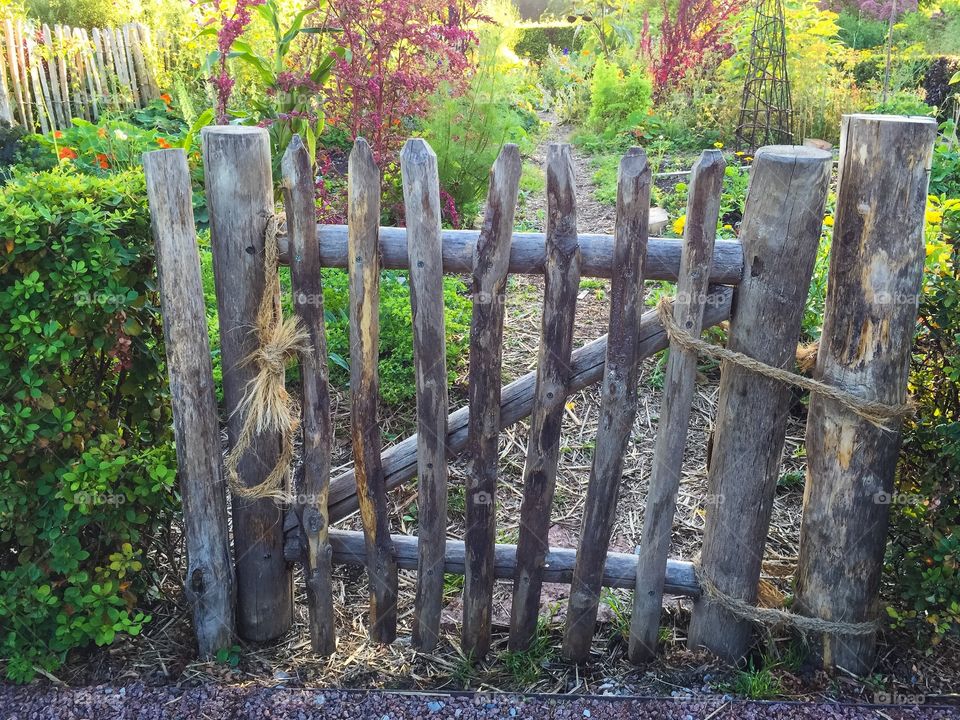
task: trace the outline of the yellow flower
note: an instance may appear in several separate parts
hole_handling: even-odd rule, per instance
[[[938,210],[928,208],[925,215],[927,224],[933,225],[942,222],[942,213]]]
[[[581,54],[584,56],[588,56],[590,53],[591,52],[587,49],[583,49]]]
[[[823,224],[827,226],[828,227],[833,227],[834,223],[834,219],[832,215],[826,215],[823,220]]]
[[[717,149],[722,149],[723,147],[723,143],[718,141],[713,144],[713,147]]]
[[[686,216],[682,215],[674,220],[672,227],[674,233],[678,235],[682,235],[684,231],[685,225]]]
[[[732,230],[733,228],[731,224],[723,224],[722,228],[726,230]]]

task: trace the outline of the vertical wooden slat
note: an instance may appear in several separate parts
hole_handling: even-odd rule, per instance
[[[45,85],[45,76],[34,39],[28,36],[27,45],[29,55],[37,60],[30,63],[29,69],[33,95],[35,99],[36,109],[36,116],[41,132],[46,133],[55,128],[54,120],[49,110],[50,105],[47,89]]]
[[[580,255],[577,233],[574,173],[568,145],[550,144],[547,156],[547,212],[544,305],[535,394],[524,472],[524,485],[512,606],[509,645],[512,650],[522,650],[528,647],[535,634],[551,510],[557,471],[561,425],[569,377],[576,301],[580,276]]]
[[[72,102],[72,90],[70,86],[70,78],[67,69],[67,50],[62,26],[56,25],[54,31],[55,39],[54,48],[62,98],[63,127],[69,127],[74,113]]]
[[[103,31],[108,36],[113,67],[117,80],[117,106],[122,109],[129,109],[131,106],[132,94],[126,70],[125,53],[122,40],[122,36],[119,30],[107,28]]]
[[[146,105],[157,96],[152,93],[147,67],[147,64],[143,53],[142,40],[138,24],[131,23],[126,26],[125,30],[129,45],[133,58],[133,62],[137,73],[139,90],[141,101],[141,105]]]
[[[244,413],[235,412],[258,368],[246,360],[259,347],[255,323],[265,286],[264,253],[268,221],[274,210],[269,136],[265,129],[251,127],[221,126],[203,128],[202,139],[206,192],[209,211],[214,274],[220,329],[224,408],[230,444],[235,446],[244,421]],[[292,624],[292,575],[283,557],[282,509],[270,498],[252,500],[235,494],[232,500],[237,583],[237,624],[240,637],[261,642],[281,636]],[[258,485],[268,476],[280,456],[280,438],[276,432],[258,432],[239,461],[239,478],[248,486]]]
[[[11,95],[8,89],[7,72],[5,54],[0,50],[0,124],[10,126],[14,124],[14,109],[11,103]]]
[[[831,167],[830,153],[806,147],[775,146],[762,148],[755,155],[740,233],[745,259],[744,277],[738,288],[730,325],[728,347],[773,367],[792,368],[821,229]],[[725,360],[722,367],[711,459],[708,472],[708,504],[701,558],[701,573],[724,594],[751,604],[756,601],[758,583],[781,460],[791,388]],[[696,601],[688,634],[690,648],[704,647],[730,661],[740,661],[750,644],[752,624],[736,617],[705,594]]]
[[[327,349],[319,254],[316,230],[315,186],[310,156],[299,135],[294,135],[282,159],[282,179],[290,252],[291,279],[294,308],[309,336],[309,351],[302,354],[300,362],[302,391],[303,445],[301,453],[303,481],[298,491],[296,509],[300,522],[312,649],[323,656],[333,653],[336,646],[331,574],[332,551],[328,539],[329,522],[327,505],[333,436],[327,362]]]
[[[373,641],[391,643],[396,637],[397,607],[397,572],[390,535],[386,490],[380,455],[381,439],[377,416],[379,393],[378,357],[379,333],[379,282],[380,266],[378,240],[380,213],[380,172],[375,164],[370,146],[361,138],[357,138],[348,161],[348,222],[351,348],[351,428],[358,497],[367,548],[367,567],[370,584],[370,633]]]
[[[178,465],[178,479],[182,496],[187,555],[185,593],[192,610],[194,627],[201,657],[208,658],[234,643],[234,578],[230,555],[224,480],[222,472],[220,435],[196,235],[193,218],[191,180],[184,150],[162,150],[145,154],[143,160],[156,253]]]
[[[92,46],[86,29],[77,30],[77,35],[81,50],[80,50],[86,84],[86,89],[88,101],[88,109],[92,120],[96,121],[99,117],[99,107],[100,97],[99,84]]]
[[[140,107],[145,103],[145,99],[142,93],[139,70],[136,63],[136,58],[133,46],[135,40],[131,33],[131,24],[128,23],[117,29],[118,34],[122,34],[128,76],[132,92],[133,103],[135,107]]]
[[[107,35],[97,28],[93,28],[92,33],[93,42],[96,50],[98,67],[101,78],[101,92],[107,106],[116,110],[116,80],[111,63],[112,54],[109,48]]]
[[[47,109],[50,114],[53,126],[62,129],[64,125],[64,117],[62,109],[62,94],[60,90],[59,71],[54,50],[52,34],[48,25],[44,24],[40,28],[46,57],[43,65],[46,69],[47,82],[50,98],[50,104]],[[38,57],[37,62],[41,62]]]
[[[424,139],[408,139],[400,155],[410,267],[410,282],[417,417],[418,448],[418,574],[412,635],[414,646],[425,651],[432,650],[438,642],[444,580],[443,570],[447,520],[447,482],[446,445],[448,402],[444,321],[442,249],[438,168],[436,155]]]
[[[32,129],[35,127],[33,103],[31,99],[30,80],[30,74],[29,67],[35,63],[41,63],[36,53],[28,61],[27,48],[27,38],[33,43],[34,30],[31,25],[24,26],[23,22],[18,20],[14,26],[14,39],[18,65],[20,72],[20,80],[23,96],[26,126]]]
[[[24,102],[24,90],[16,46],[16,40],[12,22],[8,17],[4,22],[4,41],[7,64],[8,64],[11,86],[12,96],[15,102],[19,124],[29,127]]]
[[[868,400],[895,405],[905,403],[911,350],[925,258],[924,219],[932,150],[937,131],[933,118],[853,115],[843,117],[838,191],[823,331],[817,358],[816,378]],[[879,588],[900,438],[898,421],[884,431],[832,400],[816,394],[811,397],[806,431],[807,469],[794,607],[798,612],[827,620],[867,622],[878,618]],[[875,634],[822,636],[812,642],[818,662],[866,676],[875,660]]]
[[[500,417],[501,371],[506,282],[522,164],[518,146],[510,144],[504,146],[490,173],[488,194],[482,229],[473,253],[472,312],[469,365],[469,415],[466,452],[467,470],[466,490],[465,573],[462,642],[464,654],[478,660],[486,655],[490,648],[496,532],[496,504]]]
[[[644,309],[644,266],[648,236],[651,182],[651,175],[645,152],[634,147],[624,157],[619,165],[613,262],[618,271],[612,277],[608,336],[599,421],[575,568],[569,597],[563,653],[569,659],[580,663],[588,658],[597,615],[603,570],[613,525],[623,466],[623,459],[636,411],[639,368],[638,352],[640,319]]]
[[[149,99],[155,99],[159,97],[160,93],[159,85],[156,79],[156,69],[154,65],[158,58],[154,50],[149,27],[143,24],[135,23],[135,26],[139,40],[138,46],[142,55],[145,73],[145,80]]]
[[[630,633],[629,654],[632,662],[639,663],[653,658],[656,652],[666,567],[692,401],[695,389],[697,354],[672,343],[667,363],[641,540]],[[701,333],[708,289],[725,166],[722,153],[716,149],[703,152],[691,171],[680,273],[673,305],[673,317],[680,327],[697,337]]]
[[[33,56],[37,58],[37,62],[31,64],[31,73],[36,101],[36,111],[42,127],[46,125],[52,130],[57,126],[53,107],[53,103],[48,80],[48,76],[38,51],[38,47],[31,37],[28,47]]]

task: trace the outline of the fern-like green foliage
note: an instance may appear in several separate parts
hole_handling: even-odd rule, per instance
[[[594,67],[591,85],[591,105],[589,115],[589,125],[593,131],[611,139],[620,134],[632,130],[642,123],[651,107],[652,83],[644,68],[636,67],[626,74],[616,65],[600,57]]]

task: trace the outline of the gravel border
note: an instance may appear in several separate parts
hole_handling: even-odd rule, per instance
[[[960,706],[854,705],[820,703],[746,702],[721,698],[702,700],[537,695],[533,696],[487,693],[432,694],[226,686],[209,684],[189,689],[174,686],[152,687],[135,684],[123,687],[102,686],[71,688],[38,685],[24,686],[0,685],[0,718],[7,720],[96,720],[103,718],[158,720],[206,718],[272,718],[286,720],[308,720],[316,718],[367,718],[374,720],[533,718],[604,720],[602,719],[749,720],[757,719],[814,720],[822,719],[949,720],[960,718]],[[923,702],[923,698],[904,698],[908,701]]]

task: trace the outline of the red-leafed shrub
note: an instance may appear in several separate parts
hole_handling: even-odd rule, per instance
[[[682,79],[690,68],[698,66],[708,58],[721,59],[730,55],[733,49],[727,41],[733,19],[745,6],[747,0],[679,0],[675,11],[667,0],[661,0],[663,17],[660,27],[660,35],[655,44],[650,42],[648,24],[644,22],[644,36],[640,45],[650,51],[651,69],[657,94]]]
[[[430,106],[431,97],[443,83],[455,94],[463,90],[470,77],[472,47],[477,39],[464,23],[475,13],[475,0],[465,0],[460,4],[446,0],[330,0],[331,24],[340,29],[336,41],[348,51],[336,64],[327,108],[328,118],[354,138],[362,135],[371,145],[376,159],[383,169],[394,161],[396,152],[410,133],[410,123],[423,118]]]

